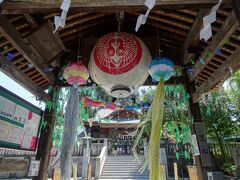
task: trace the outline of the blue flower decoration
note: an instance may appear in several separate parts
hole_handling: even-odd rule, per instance
[[[7,53],[7,56],[6,57],[8,61],[12,61],[14,59],[14,55],[11,53]]]
[[[151,62],[149,72],[151,76],[155,81],[160,81],[158,80],[163,79],[165,81],[169,80],[171,76],[175,75],[174,65],[173,63],[170,59],[163,57],[157,57]]]
[[[222,55],[222,53],[220,48],[216,48],[215,52],[217,56],[218,55]]]
[[[42,70],[46,73],[50,72],[50,68],[46,67]]]

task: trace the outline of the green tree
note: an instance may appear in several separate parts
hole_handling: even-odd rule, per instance
[[[224,149],[224,143],[225,139],[233,136],[238,134],[238,127],[236,121],[234,121],[232,116],[233,112],[233,109],[229,106],[231,103],[230,99],[225,95],[223,96],[217,93],[213,93],[215,94],[211,94],[204,98],[204,99],[200,104],[202,117],[207,131],[207,137],[217,142],[219,145],[222,156],[222,157],[226,157],[226,153]]]
[[[231,101],[229,102],[232,104],[230,104],[233,111],[233,115],[235,119],[235,120],[240,122],[240,70],[233,74],[233,76],[227,81],[227,85],[226,92],[227,96],[229,97]]]

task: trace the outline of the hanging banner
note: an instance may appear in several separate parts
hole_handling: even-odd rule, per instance
[[[43,111],[19,97],[4,88],[0,86],[0,147],[11,148],[15,149],[35,151],[36,149],[38,134],[40,124]]]
[[[196,134],[193,134],[192,137],[192,141],[193,155],[195,156],[199,156],[200,155],[200,151],[199,151],[197,139]]]

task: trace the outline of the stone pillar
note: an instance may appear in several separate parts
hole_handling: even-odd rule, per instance
[[[108,139],[106,138],[104,138],[104,146],[107,146],[106,155],[107,157],[108,153]]]
[[[191,124],[190,129],[191,127],[191,133],[196,135],[198,143],[199,150],[200,152],[200,156],[195,156],[194,158],[197,169],[198,176],[200,179],[201,180],[207,180],[207,171],[211,170],[212,165],[211,163],[211,159],[207,143],[205,134],[204,127],[201,115],[199,103],[193,103],[192,97],[191,95],[196,91],[194,82],[192,83],[188,82],[188,80],[185,81],[185,86],[186,90],[190,96],[189,101],[189,114],[190,118],[193,118],[194,122],[194,124]]]
[[[106,137],[104,140],[104,146],[107,146],[108,144],[108,139]]]
[[[89,138],[83,138],[83,154],[82,169],[82,178],[85,179],[87,178],[88,172],[88,165],[90,161],[90,142]]]
[[[143,139],[144,151],[144,157],[146,157],[147,156],[148,146],[147,138],[145,138]]]

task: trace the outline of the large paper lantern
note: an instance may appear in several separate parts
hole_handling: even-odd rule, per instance
[[[89,69],[91,78],[105,89],[107,93],[115,97],[120,98],[128,97],[132,91],[142,85],[146,80],[148,76],[148,67],[151,61],[151,56],[149,51],[145,44],[137,37],[133,35],[123,32],[118,33],[110,33],[104,36],[98,40],[93,50],[92,51],[89,63]]]

